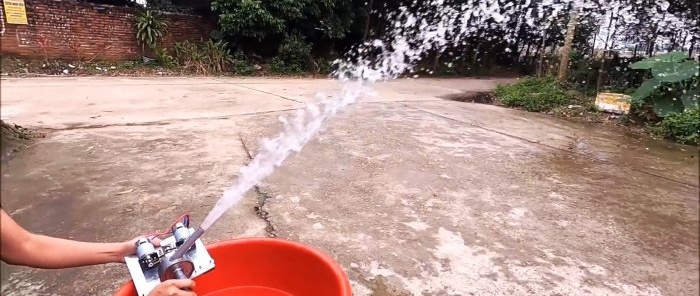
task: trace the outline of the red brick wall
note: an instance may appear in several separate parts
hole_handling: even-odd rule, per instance
[[[45,58],[54,59],[75,60],[79,58],[83,60],[128,60],[141,58],[141,47],[136,40],[133,20],[140,10],[133,8],[93,4],[68,0],[25,0],[29,25],[8,24],[0,7],[4,29],[0,41],[0,49],[3,56],[18,56],[41,59]],[[207,39],[210,31],[215,26],[210,22],[205,21],[201,16],[163,13],[162,16],[168,25],[167,35],[159,42],[159,46],[169,48],[176,41]]]

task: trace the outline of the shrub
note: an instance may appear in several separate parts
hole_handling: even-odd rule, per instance
[[[674,140],[683,144],[700,145],[700,109],[696,108],[679,113],[669,113],[663,120],[660,125],[660,131],[663,136]]]
[[[319,58],[315,59],[312,61],[313,65],[313,69],[312,69],[315,74],[324,74],[324,75],[332,73],[334,69],[333,59],[320,57],[322,58]]]
[[[295,74],[302,73],[308,70],[308,62],[311,49],[311,45],[305,42],[300,35],[290,35],[281,44],[278,50],[278,54],[272,60],[270,67],[272,72],[280,74]]]
[[[168,53],[167,49],[156,49],[155,52],[155,62],[159,65],[166,68],[173,68],[177,66],[178,66],[177,60],[171,55]]]
[[[167,24],[155,13],[150,10],[144,10],[135,20],[136,36],[137,40],[142,46],[142,50],[145,50],[145,46],[152,50],[156,49],[157,42],[165,33],[167,28]]]
[[[238,51],[234,54],[231,67],[233,72],[238,75],[250,75],[256,73],[256,68],[250,60],[242,51]]]
[[[533,78],[527,78],[515,84],[498,86],[495,91],[496,95],[505,106],[522,108],[528,111],[535,112],[539,112],[548,111],[554,108],[568,103],[570,99],[561,86],[552,78],[541,79]]]
[[[234,61],[228,48],[227,42],[221,41],[214,42],[211,40],[204,42],[191,42],[187,41],[175,43],[175,57],[180,65],[186,70],[194,72],[198,74],[215,75],[223,74],[227,70],[229,65]]]

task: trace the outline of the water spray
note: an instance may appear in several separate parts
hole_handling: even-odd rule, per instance
[[[322,128],[325,121],[334,116],[343,108],[354,103],[362,97],[372,92],[365,84],[394,79],[403,73],[412,72],[416,63],[428,49],[444,50],[448,41],[460,43],[463,31],[469,30],[467,19],[472,15],[463,13],[458,9],[442,9],[429,23],[421,14],[415,15],[403,7],[397,14],[388,40],[376,40],[360,45],[355,52],[360,55],[358,60],[337,61],[338,70],[334,72],[333,77],[344,84],[340,92],[330,96],[317,93],[317,103],[307,103],[304,109],[298,110],[293,118],[280,118],[283,124],[283,130],[275,137],[263,140],[260,150],[250,162],[242,168],[237,182],[225,190],[223,195],[203,221],[200,228],[189,228],[189,221],[184,224],[175,224],[169,232],[170,236],[162,241],[161,245],[158,249],[147,239],[137,241],[138,254],[125,258],[139,295],[144,296],[162,281],[170,279],[185,278],[193,278],[214,268],[214,262],[199,238],[214,223],[229,209],[238,203],[248,191],[274,172],[293,152],[299,152]],[[443,0],[432,0],[429,7],[436,8],[442,6]],[[365,53],[377,51],[381,52],[376,60]],[[462,21],[457,33],[453,32],[458,19]],[[482,8],[491,12],[493,7]]]

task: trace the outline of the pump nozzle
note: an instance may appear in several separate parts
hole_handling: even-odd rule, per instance
[[[200,227],[198,227],[178,248],[175,252],[170,258],[169,260],[176,260],[182,258],[185,254],[188,251],[193,247],[196,241],[204,232],[204,230]]]

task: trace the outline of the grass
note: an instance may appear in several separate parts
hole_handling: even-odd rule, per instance
[[[552,78],[541,79],[528,77],[514,84],[498,86],[495,91],[496,96],[499,98],[501,103],[506,106],[516,108],[520,108],[532,112],[544,112],[549,111],[556,107],[562,106],[571,102],[571,97],[566,93],[564,88],[555,80]]]
[[[672,113],[666,116],[660,124],[659,126],[658,133],[662,136],[673,140],[682,144],[695,145],[700,145],[700,109],[694,109],[679,113]]]

